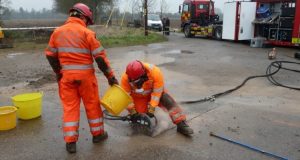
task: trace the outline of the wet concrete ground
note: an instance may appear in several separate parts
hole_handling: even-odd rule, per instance
[[[132,133],[129,126],[126,122],[112,121],[106,121],[105,127],[109,134],[109,139],[100,144],[92,144],[84,109],[81,107],[80,137],[77,145],[78,153],[70,155],[66,152],[61,130],[61,118],[62,112],[57,92],[57,86],[50,68],[41,50],[40,53],[0,53],[0,106],[11,105],[10,97],[20,93],[38,91],[44,91],[43,106],[43,115],[37,119],[26,121],[19,120],[16,128],[10,131],[0,132],[0,160],[21,159],[167,159],[177,160],[181,159],[222,160],[272,160],[273,158],[209,136],[210,131],[239,141],[294,160],[300,160],[300,124],[299,91],[292,90],[274,86],[265,78],[261,78],[250,81],[241,89],[229,95],[220,98],[215,101],[182,106],[195,133],[191,139],[176,133],[176,128],[171,129],[154,138]],[[247,45],[223,41],[216,41],[198,38],[192,39],[186,39],[180,34],[172,34],[168,42],[149,45],[108,49],[109,59],[119,78],[127,63],[132,60],[137,59],[159,65],[164,73],[167,88],[177,101],[193,100],[198,99],[233,88],[242,82],[248,76],[264,74],[267,67],[271,62],[267,58],[267,54],[270,49],[251,48]],[[300,76],[287,72],[281,72],[276,77],[283,83],[299,86]],[[297,50],[285,48],[277,48],[278,54],[277,60],[283,60],[298,61],[290,57]],[[97,71],[101,95],[108,86],[104,77]]]

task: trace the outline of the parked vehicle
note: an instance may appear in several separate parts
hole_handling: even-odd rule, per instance
[[[155,30],[162,31],[162,29],[163,25],[159,15],[155,14],[148,14],[148,28],[151,29]]]
[[[215,14],[214,9],[214,3],[213,1],[205,0],[186,0],[183,2],[182,9],[180,5],[181,21],[181,28],[187,38],[196,36],[197,35],[201,36],[212,37],[217,39],[221,39],[222,37],[222,21],[219,21],[219,16]]]
[[[200,36],[218,39],[232,40],[236,41],[241,40],[259,40],[263,39],[263,44],[279,45],[284,46],[300,46],[300,0],[263,0],[241,1],[233,1],[224,3],[223,16],[223,21],[219,21],[219,17],[214,10],[214,2],[211,0],[184,0],[183,5],[179,7],[181,14],[181,28],[185,35],[185,37],[189,37]]]

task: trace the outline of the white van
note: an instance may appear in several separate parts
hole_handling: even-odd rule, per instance
[[[162,29],[163,25],[159,15],[155,14],[148,14],[148,28],[150,29],[159,30],[157,31],[162,31]]]

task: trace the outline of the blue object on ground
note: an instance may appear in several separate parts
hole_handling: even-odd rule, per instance
[[[233,143],[244,147],[250,149],[254,151],[256,151],[269,156],[282,160],[288,160],[288,158],[283,157],[276,155],[272,153],[267,152],[263,150],[249,145],[241,143],[242,142],[235,141],[231,139],[221,136],[217,135],[212,132],[211,131],[210,136],[211,136],[227,141]]]

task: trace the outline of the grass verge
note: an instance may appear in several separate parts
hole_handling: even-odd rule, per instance
[[[160,42],[167,41],[167,38],[162,35],[158,33],[153,32],[149,32],[149,36],[144,36],[144,30],[140,29],[125,28],[121,30],[119,29],[112,29],[110,28],[109,30],[101,29],[100,31],[96,29],[97,36],[100,41],[105,48],[121,47],[139,45],[143,45],[152,43],[156,43]],[[1,49],[0,48],[0,53],[7,53],[25,51],[32,51],[36,50],[37,51],[44,50],[47,46],[48,40],[50,36],[40,36],[38,40],[35,40],[28,38],[22,34],[14,34],[19,36],[14,36],[14,41],[13,48]]]
[[[167,38],[160,34],[152,32],[149,32],[148,36],[144,36],[144,31],[142,30],[127,30],[123,34],[108,36],[106,35],[98,36],[99,41],[100,40],[104,47],[108,48],[125,46],[142,45],[153,43],[164,42],[162,41],[167,41]]]

